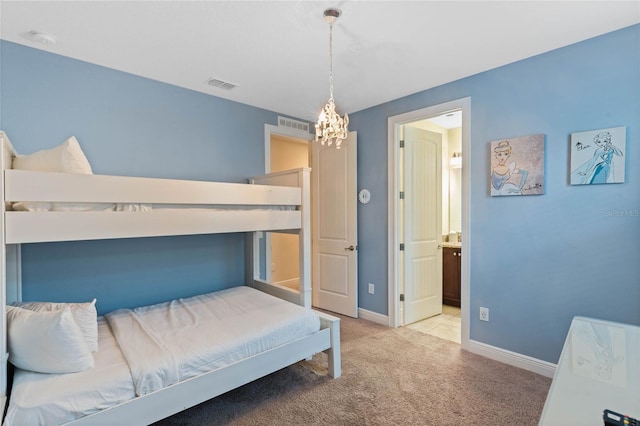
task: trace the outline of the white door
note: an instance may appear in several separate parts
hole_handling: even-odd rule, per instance
[[[404,191],[403,221],[404,261],[404,324],[409,324],[442,313],[442,135],[435,132],[404,126],[404,149],[402,149],[404,171],[403,175]]]
[[[343,142],[341,148],[323,146],[317,142],[312,142],[312,247],[312,304],[316,307],[352,317],[358,317],[357,300],[357,144],[357,132],[349,132],[348,138]]]

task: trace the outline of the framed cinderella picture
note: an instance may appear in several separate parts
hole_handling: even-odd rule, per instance
[[[581,132],[571,134],[571,166],[570,181],[571,185],[608,184],[613,183],[623,183],[625,179],[625,161],[626,127],[611,128]]]
[[[527,136],[494,141],[490,143],[491,157],[490,192],[492,196],[531,195],[539,195],[544,194],[544,134],[536,134]]]

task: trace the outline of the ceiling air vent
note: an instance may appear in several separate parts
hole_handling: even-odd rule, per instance
[[[226,90],[231,90],[233,89],[238,85],[228,82],[215,78],[212,77],[207,80],[206,83],[207,84],[214,87]]]
[[[278,126],[282,127],[286,127],[307,133],[309,132],[309,123],[296,120],[280,116],[278,118]]]

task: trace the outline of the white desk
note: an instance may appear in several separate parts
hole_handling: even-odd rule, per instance
[[[604,424],[602,417],[603,411],[608,409],[640,420],[640,327],[631,325],[580,317],[575,317],[572,321],[546,401],[540,421],[540,426],[558,426],[562,425],[579,426],[600,426]]]

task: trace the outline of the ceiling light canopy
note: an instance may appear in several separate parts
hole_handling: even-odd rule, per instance
[[[332,44],[332,37],[333,25],[341,15],[340,10],[331,8],[324,11],[323,16],[325,20],[330,26],[329,37],[329,76],[330,96],[328,102],[324,107],[315,126],[316,134],[316,141],[320,141],[323,146],[326,142],[330,146],[335,143],[336,148],[340,148],[343,140],[347,138],[349,121],[347,113],[342,118],[336,111],[336,107],[333,95]]]

